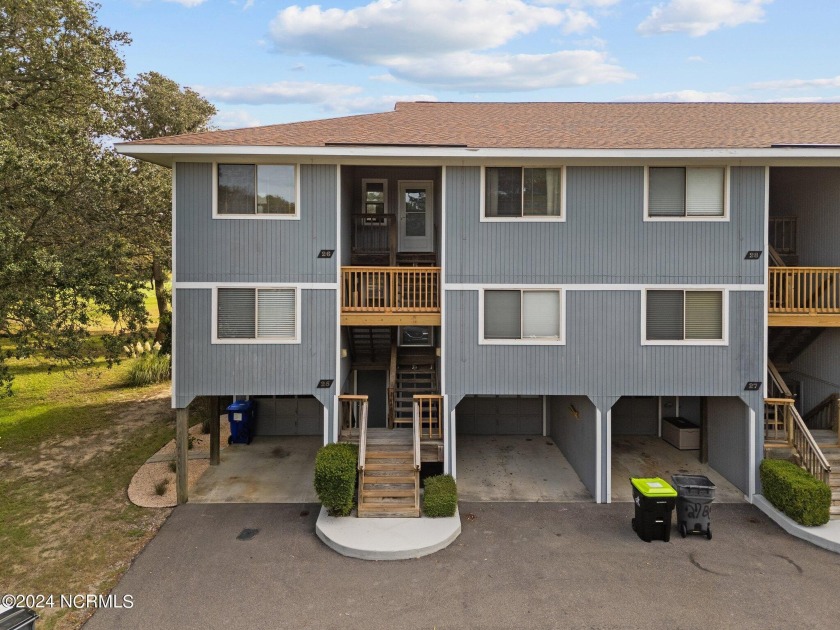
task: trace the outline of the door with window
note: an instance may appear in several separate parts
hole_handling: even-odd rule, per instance
[[[434,218],[433,203],[433,183],[429,181],[400,181],[399,186],[399,252],[429,252],[434,251],[433,233]]]

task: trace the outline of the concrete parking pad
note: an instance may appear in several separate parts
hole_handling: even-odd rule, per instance
[[[466,501],[559,502],[576,501],[593,501],[592,496],[580,480],[577,474],[550,437],[534,436],[495,436],[457,435],[457,476],[459,500]]]
[[[707,464],[699,463],[697,450],[681,451],[658,437],[652,436],[614,436],[612,446],[612,502],[632,501],[632,490],[629,477],[661,477],[670,483],[672,474],[706,475],[715,485],[715,503],[745,503],[744,493]]]
[[[832,628],[840,615],[840,557],[785,534],[751,504],[718,505],[714,514],[715,539],[672,536],[670,542],[643,543],[631,530],[632,505],[581,503],[461,503],[462,535],[447,548],[418,560],[371,562],[344,557],[325,546],[314,534],[318,505],[184,505],[176,510],[113,591],[118,601],[126,594],[134,595],[133,609],[101,609],[84,630],[184,630],[274,628],[376,629],[413,628],[659,628],[704,629]],[[248,540],[237,539],[244,529],[259,530]]]
[[[190,503],[304,503],[317,501],[313,483],[315,455],[324,442],[319,436],[290,436],[286,437],[255,437],[250,445],[234,443],[221,451],[221,465],[209,467],[191,492]]]

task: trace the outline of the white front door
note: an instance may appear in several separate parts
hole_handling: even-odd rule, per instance
[[[433,181],[400,181],[398,186],[399,190],[399,252],[434,252],[433,231],[434,212],[433,207]]]

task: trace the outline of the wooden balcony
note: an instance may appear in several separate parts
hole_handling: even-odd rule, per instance
[[[341,296],[341,325],[387,326],[408,325],[440,326],[440,267],[342,267]]]
[[[352,255],[354,263],[365,264],[380,264],[394,266],[396,262],[397,238],[397,220],[394,214],[357,214],[352,214]]]
[[[769,267],[769,326],[784,327],[840,327],[840,267]]]

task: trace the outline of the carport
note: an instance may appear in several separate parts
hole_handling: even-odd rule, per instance
[[[197,503],[295,503],[318,502],[313,486],[315,454],[323,444],[324,413],[322,404],[312,396],[255,396],[255,425],[254,438],[250,444],[232,444],[221,450],[219,464],[208,468],[191,492],[190,501]],[[229,422],[224,414],[219,421]]]
[[[610,463],[611,501],[633,501],[629,477],[661,477],[669,481],[673,474],[706,475],[716,486],[715,502],[741,503],[747,493],[749,457],[749,408],[737,397],[643,397],[623,396],[610,409],[611,458]]]
[[[552,433],[549,417],[549,397],[537,396],[466,396],[456,406],[456,450],[459,499],[466,501],[568,502],[581,501],[592,501],[592,495],[558,446]]]

